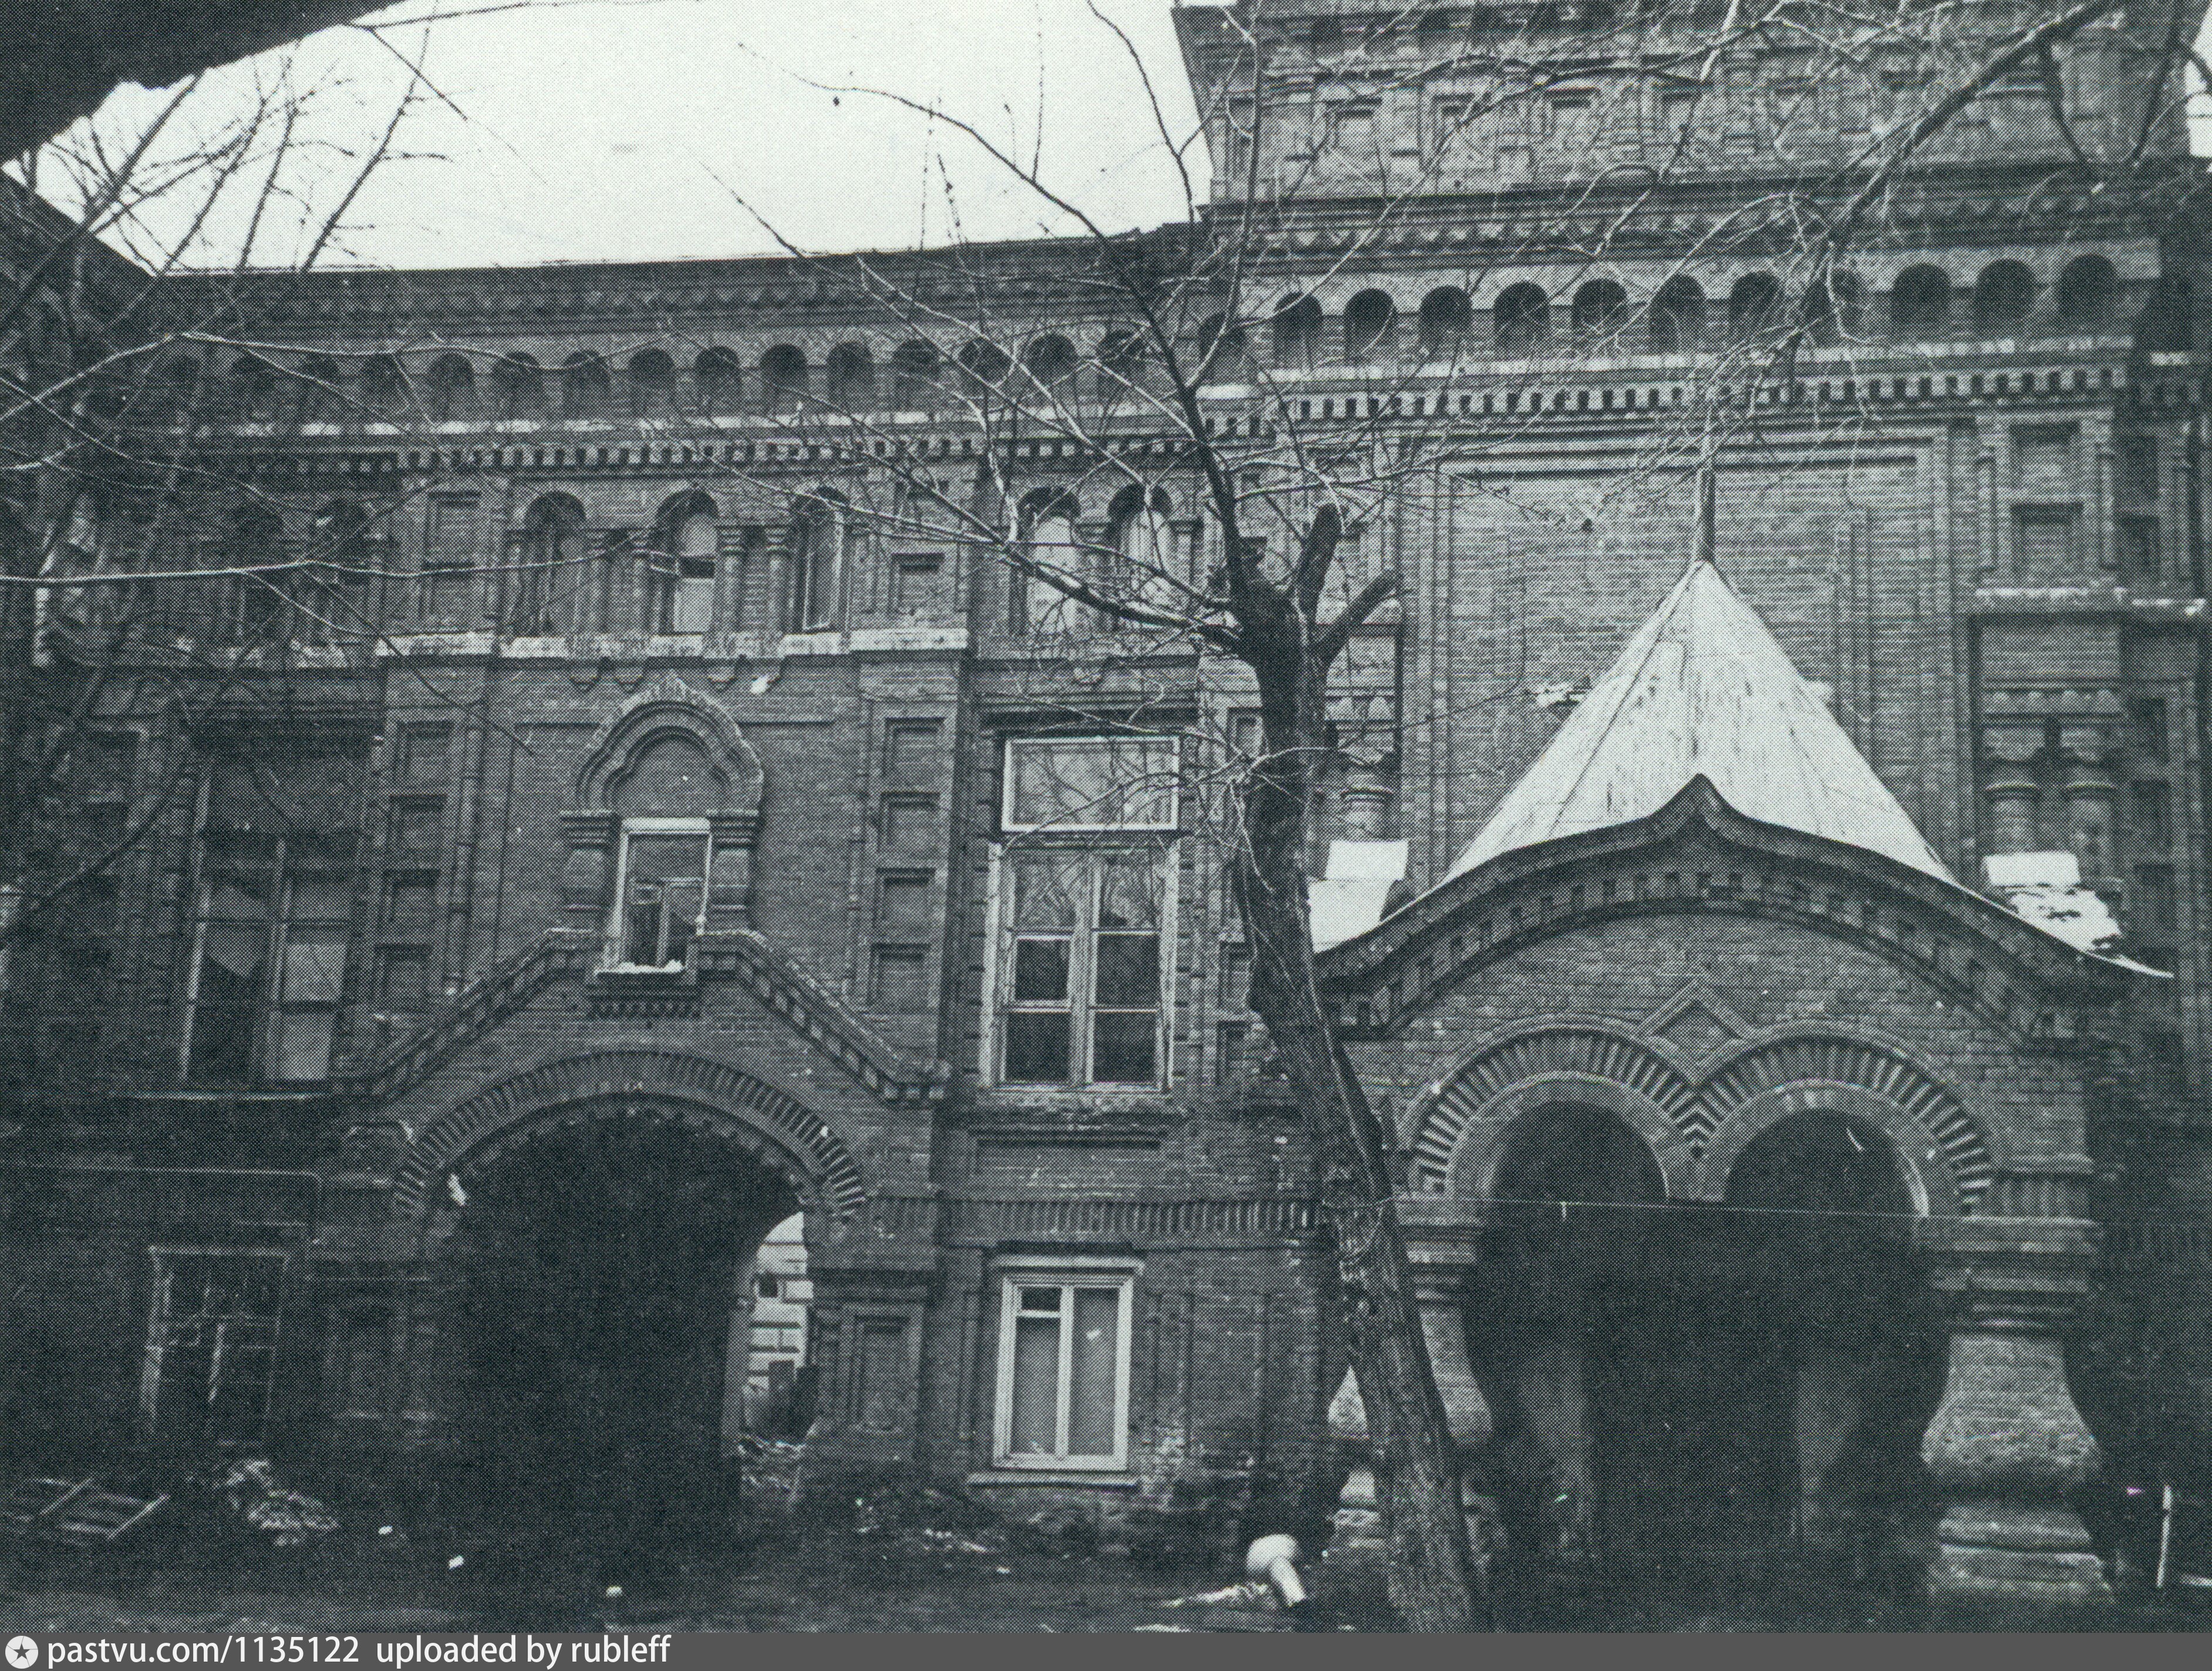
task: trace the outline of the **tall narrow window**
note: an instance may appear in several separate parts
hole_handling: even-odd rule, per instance
[[[789,538],[785,630],[793,632],[825,630],[836,627],[842,594],[847,532],[845,508],[841,500],[827,493],[804,500],[795,512]]]
[[[1148,493],[1139,484],[1123,489],[1109,507],[1108,560],[1098,579],[1109,596],[1153,609],[1168,610],[1178,603],[1174,538],[1170,520],[1170,503],[1164,490],[1156,489]],[[1110,630],[1122,623],[1102,614],[1101,628]]]
[[[1175,816],[1172,744],[1155,738],[1014,739],[1008,744],[1006,825],[1013,836],[999,862],[994,886],[999,922],[999,1080],[1006,1084],[1155,1086],[1164,1079],[1167,948],[1173,934],[1169,833]]]
[[[1017,1269],[1002,1273],[994,1452],[996,1463],[1007,1467],[1113,1469],[1127,1466],[1132,1271]]]
[[[442,494],[433,495],[429,502],[422,569],[422,607],[425,618],[432,624],[450,627],[469,626],[475,611],[475,558],[479,501],[475,495]]]
[[[656,524],[649,563],[653,590],[648,613],[654,631],[676,633],[701,633],[711,629],[714,601],[718,541],[714,502],[702,492],[683,495],[664,507]]]
[[[518,636],[544,636],[558,630],[553,600],[580,592],[586,579],[582,565],[584,513],[580,503],[565,495],[554,494],[539,496],[526,513],[517,560],[510,574],[508,631]]]
[[[1087,579],[1085,559],[1077,525],[1079,506],[1068,494],[1047,489],[1031,495],[1024,503],[1022,513],[1024,546],[1035,570],[1010,575],[1009,627],[1012,631],[1064,635],[1073,629],[1081,611],[1051,577],[1079,583]]]
[[[311,563],[296,590],[301,636],[309,642],[321,642],[357,637],[368,631],[368,596],[372,561],[367,513],[358,504],[343,501],[324,506],[313,519],[308,556]]]

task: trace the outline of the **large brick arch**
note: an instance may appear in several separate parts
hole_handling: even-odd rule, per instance
[[[866,1188],[859,1164],[839,1137],[792,1096],[726,1063],[678,1051],[600,1050],[548,1062],[503,1079],[451,1109],[416,1134],[395,1174],[392,1197],[397,1212],[416,1217],[434,1198],[432,1186],[469,1151],[555,1109],[592,1101],[619,1107],[622,1099],[691,1105],[727,1128],[790,1176],[803,1198],[839,1222],[852,1218],[866,1201]]]
[[[1412,1189],[1429,1194],[1483,1194],[1516,1121],[1541,1105],[1580,1103],[1617,1115],[1650,1145],[1674,1200],[1719,1200],[1733,1160],[1758,1133],[1794,1114],[1826,1112],[1853,1115],[1885,1133],[1894,1146],[1917,1211],[1968,1212],[1995,1177],[1995,1163],[1983,1130],[1954,1093],[1928,1071],[1891,1048],[1832,1032],[1803,1032],[1752,1041],[1691,1077],[1627,1032],[1579,1022],[1527,1028],[1479,1048],[1414,1105],[1409,1121]]]

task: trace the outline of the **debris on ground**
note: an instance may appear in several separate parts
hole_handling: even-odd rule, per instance
[[[212,1489],[230,1516],[254,1532],[268,1537],[276,1548],[291,1548],[338,1530],[340,1523],[319,1499],[283,1486],[266,1457],[245,1457],[228,1465],[216,1476]]]
[[[142,1496],[106,1488],[98,1474],[76,1479],[40,1476],[18,1480],[0,1498],[0,1525],[13,1534],[78,1546],[112,1545],[163,1507],[169,1500],[167,1492]]]
[[[1245,1607],[1263,1611],[1273,1611],[1280,1605],[1273,1589],[1264,1582],[1247,1582],[1217,1590],[1169,1599],[1158,1604],[1164,1607]]]
[[[798,1483],[804,1454],[803,1443],[763,1438],[746,1434],[738,1439],[735,1452],[742,1494],[754,1507],[771,1509],[780,1513],[788,1507]]]

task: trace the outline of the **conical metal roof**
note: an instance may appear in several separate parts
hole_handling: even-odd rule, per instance
[[[1698,775],[1708,778],[1728,805],[1747,817],[1872,850],[1949,882],[1950,874],[1753,610],[1734,592],[1711,562],[1696,560],[1503,801],[1449,873],[1456,876],[1506,852],[1655,813]]]

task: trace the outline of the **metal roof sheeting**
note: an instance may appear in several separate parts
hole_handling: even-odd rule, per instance
[[[1761,620],[1707,561],[1694,562],[1450,868],[1455,877],[1503,853],[1643,817],[1657,811],[1698,775],[1706,776],[1729,806],[1749,817],[1872,850],[1949,882],[1951,875]]]

